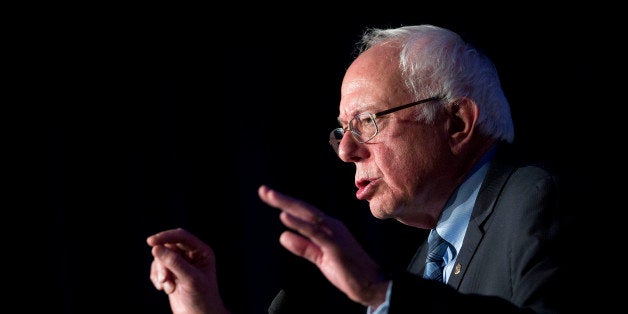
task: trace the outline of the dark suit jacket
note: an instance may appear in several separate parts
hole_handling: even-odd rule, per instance
[[[489,169],[477,198],[463,242],[447,286],[441,284],[420,279],[425,263],[427,244],[422,244],[408,267],[408,271],[394,274],[389,313],[409,313],[416,309],[424,309],[422,313],[436,312],[440,313],[467,312],[490,313],[510,313],[524,311],[543,313],[560,313],[563,294],[561,266],[563,256],[560,233],[564,220],[561,214],[559,183],[556,176],[541,165],[519,161],[507,147],[500,147]]]
[[[447,285],[422,279],[427,247],[426,242],[421,245],[406,270],[393,271],[391,275],[393,282],[389,313],[517,313],[524,312],[555,313],[560,311],[562,291],[560,266],[562,257],[560,237],[562,219],[560,209],[559,187],[557,177],[539,164],[521,162],[508,145],[498,148],[478,195],[465,236],[464,241]],[[282,305],[287,304],[284,292],[279,293],[268,313],[294,313]],[[316,297],[301,301],[310,304],[316,304]],[[356,310],[366,313],[364,308]]]

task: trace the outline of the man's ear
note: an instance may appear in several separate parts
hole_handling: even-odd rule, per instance
[[[475,134],[477,121],[479,116],[479,109],[476,103],[472,100],[468,98],[459,98],[451,102],[447,107],[448,122],[447,123],[449,136],[450,148],[454,154],[458,154],[467,150],[473,139],[478,134]]]

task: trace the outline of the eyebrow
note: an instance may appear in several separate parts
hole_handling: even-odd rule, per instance
[[[357,111],[353,114],[349,116],[351,117],[349,120],[353,119],[356,116],[360,114],[367,113],[376,114],[373,112],[380,112],[382,111],[374,110],[376,106],[373,104],[371,104],[364,107],[367,108],[360,111]],[[336,119],[339,124],[342,125],[342,122],[340,117],[337,117]]]

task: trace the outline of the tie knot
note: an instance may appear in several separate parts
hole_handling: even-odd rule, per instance
[[[437,238],[429,244],[429,250],[427,258],[428,263],[429,262],[435,262],[443,258],[447,250],[447,248],[451,245],[436,233],[435,233]]]

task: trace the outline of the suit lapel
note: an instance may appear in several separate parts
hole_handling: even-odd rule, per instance
[[[497,199],[504,185],[514,168],[511,164],[503,162],[509,158],[503,156],[506,152],[498,151],[488,171],[477,198],[463,242],[461,249],[456,258],[456,263],[453,268],[448,281],[448,285],[458,289],[470,262],[475,254],[484,234],[484,224],[493,211]]]

